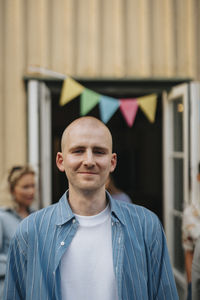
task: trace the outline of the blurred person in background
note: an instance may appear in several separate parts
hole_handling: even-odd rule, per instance
[[[200,237],[199,237],[196,243],[194,254],[194,256],[192,264],[192,300],[199,300],[200,298]]]
[[[185,267],[187,278],[187,300],[189,300],[193,299],[192,296],[192,288],[191,284],[192,280],[192,264],[194,253],[194,251],[197,240],[200,236],[200,205],[196,203],[191,203],[191,204],[185,207],[183,214],[182,238],[182,242],[185,256]],[[199,168],[199,172],[197,176],[197,179],[199,183],[200,181],[200,166]]]
[[[106,185],[106,190],[111,194],[114,199],[123,201],[125,202],[132,203],[131,199],[128,194],[127,194],[116,186],[113,176],[110,174],[107,180]]]
[[[27,166],[16,166],[11,169],[5,177],[1,184],[0,189],[0,300],[4,299],[3,298],[3,287],[6,270],[7,254],[11,238],[12,238],[15,232],[20,221],[26,217],[32,212],[30,207],[34,199],[35,193],[35,172],[31,167]]]

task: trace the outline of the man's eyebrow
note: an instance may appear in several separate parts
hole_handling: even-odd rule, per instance
[[[78,149],[85,149],[88,147],[83,145],[79,144],[81,145],[75,145],[69,148],[69,151],[72,151]],[[93,150],[98,150],[107,152],[110,150],[106,147],[100,146],[95,146],[95,145],[91,147]]]
[[[70,146],[69,150],[72,151],[76,149],[85,149],[86,147],[82,145],[75,145],[71,147]]]
[[[110,150],[106,147],[98,146],[94,146],[93,149],[96,150],[105,151],[103,152],[107,152]]]

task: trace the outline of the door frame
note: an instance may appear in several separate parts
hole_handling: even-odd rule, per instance
[[[52,197],[51,184],[52,176],[50,175],[52,170],[51,161],[49,158],[51,155],[51,107],[50,103],[52,100],[51,95],[54,90],[59,91],[61,90],[63,81],[65,76],[52,77],[26,76],[24,79],[27,91],[27,101],[28,107],[27,114],[28,136],[27,138],[28,142],[28,162],[33,165],[38,175],[38,184],[40,192],[40,198],[37,207],[41,207],[46,206],[52,203]],[[110,95],[115,92],[119,93],[119,89],[127,98],[129,94],[136,94],[139,96],[152,93],[162,93],[163,89],[169,91],[171,87],[184,82],[190,82],[191,78],[144,78],[146,79],[136,78],[119,79],[113,78],[80,78],[76,77],[75,80],[76,80],[86,87],[105,94]],[[40,191],[44,185],[43,192]],[[41,155],[43,155],[42,163],[41,160]],[[49,95],[46,98],[45,93]],[[44,169],[40,167],[44,165]]]
[[[45,207],[52,204],[52,172],[51,157],[52,153],[51,134],[51,97],[50,90],[44,82],[36,80],[29,80],[27,86],[27,108],[28,118],[27,122],[28,128],[28,163],[35,169],[36,173],[36,179],[38,188],[37,191],[37,200],[35,204],[35,208],[40,208]]]

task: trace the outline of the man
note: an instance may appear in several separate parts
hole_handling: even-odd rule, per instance
[[[11,244],[4,292],[5,300],[25,299],[32,300],[57,299],[68,300],[138,300],[159,299],[174,300],[178,299],[177,293],[171,268],[164,234],[158,218],[151,212],[144,208],[131,204],[114,200],[105,191],[105,184],[109,173],[115,169],[117,159],[116,154],[112,152],[112,138],[109,130],[102,122],[92,117],[82,117],[71,123],[64,131],[61,143],[62,152],[58,152],[56,160],[59,170],[66,173],[69,184],[69,189],[62,197],[58,203],[37,212],[26,219],[22,222]]]

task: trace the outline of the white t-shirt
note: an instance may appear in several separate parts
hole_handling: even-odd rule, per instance
[[[61,278],[62,300],[114,300],[118,299],[117,294],[117,286],[114,273],[112,249],[111,220],[109,205],[106,209],[97,215],[93,216],[83,216],[75,215],[80,225],[75,236],[72,241],[68,249],[62,257],[60,269],[61,274]]]

